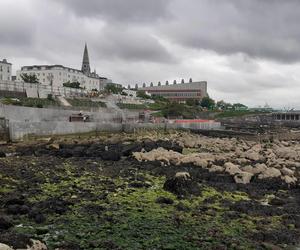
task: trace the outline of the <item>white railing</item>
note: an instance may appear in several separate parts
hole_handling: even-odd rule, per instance
[[[71,97],[86,96],[89,92],[83,89],[79,89],[64,87],[53,87],[53,86],[34,83],[29,83],[13,81],[4,81],[0,80],[0,90],[8,91],[25,92],[29,91],[30,90],[36,91],[39,96],[42,97],[46,98],[48,94],[57,95],[68,97]]]

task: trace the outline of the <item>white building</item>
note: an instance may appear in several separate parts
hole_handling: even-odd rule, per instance
[[[9,81],[11,81],[11,77],[12,65],[11,63],[8,63],[6,59],[1,60],[3,61],[0,60],[0,80]]]
[[[127,96],[135,98],[137,97],[137,91],[135,90],[128,89],[124,89],[122,92],[127,94]]]
[[[91,75],[87,76],[80,70],[65,67],[61,65],[34,65],[32,66],[25,66],[20,69],[22,70],[17,71],[17,81],[22,81],[21,75],[25,73],[31,75],[36,75],[40,83],[44,85],[51,85],[54,87],[63,87],[63,83],[72,82],[79,82],[80,86],[88,90],[96,89],[99,90],[103,90],[108,80],[108,79],[100,77],[97,75]]]
[[[87,47],[85,44],[82,66],[81,70],[70,68],[60,65],[41,65],[25,66],[17,71],[17,81],[22,81],[21,75],[25,73],[31,75],[36,75],[40,83],[44,85],[49,85],[54,87],[63,87],[63,83],[72,82],[79,82],[81,87],[87,90],[94,90],[92,89],[103,90],[108,82],[112,82],[106,78],[101,77],[95,72],[91,73],[90,68],[89,59]]]

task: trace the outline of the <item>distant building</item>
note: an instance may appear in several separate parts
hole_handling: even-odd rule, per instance
[[[138,89],[146,91],[149,93],[153,96],[161,96],[170,100],[178,102],[185,102],[188,100],[197,100],[201,101],[203,97],[204,97],[208,96],[207,91],[207,82],[205,81],[194,82],[190,81],[189,83],[184,83],[178,84],[178,83],[174,81],[174,84],[170,85],[165,84],[167,85],[144,87],[144,86]]]
[[[11,63],[8,63],[6,59],[1,60],[3,61],[0,60],[0,80],[11,81],[11,77],[12,65]]]
[[[129,89],[125,89],[121,92],[128,94],[126,95],[132,97],[136,98],[137,96],[137,91],[135,90]]]
[[[87,90],[94,90],[92,89],[103,90],[108,82],[112,82],[104,77],[100,77],[95,71],[91,72],[88,52],[87,45],[85,45],[81,70],[71,68],[60,65],[40,65],[24,66],[19,70],[17,72],[17,81],[22,81],[21,75],[25,73],[32,75],[36,75],[40,83],[46,85],[50,85],[54,87],[63,87],[63,83],[72,82],[79,82],[81,87],[85,88]]]

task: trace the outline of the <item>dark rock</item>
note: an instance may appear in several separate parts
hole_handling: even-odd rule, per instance
[[[6,210],[8,214],[12,214],[15,215],[20,214],[20,210],[21,206],[19,205],[9,205]]]
[[[143,146],[144,150],[148,152],[152,150],[157,148],[157,146],[156,142],[149,140],[147,140],[143,142]]]
[[[6,230],[12,227],[13,225],[11,221],[8,217],[0,216],[0,230]]]
[[[6,154],[2,151],[0,151],[0,158],[5,158],[6,156]]]
[[[127,157],[131,155],[134,152],[140,152],[142,149],[142,145],[139,143],[134,143],[136,144],[123,145],[122,151],[122,155]]]
[[[31,210],[29,214],[28,213],[28,217],[34,221],[38,224],[41,224],[45,222],[46,220],[45,216],[41,213],[35,210]]]
[[[32,244],[31,240],[30,239],[27,235],[14,233],[15,232],[9,232],[5,233],[0,233],[0,242],[4,244],[8,245],[14,248],[15,249],[27,249],[27,246],[31,246]]]
[[[166,204],[170,205],[174,203],[174,202],[171,198],[165,197],[158,197],[155,202],[161,204]]]
[[[82,157],[86,156],[86,148],[82,146],[78,146],[74,148],[73,151],[73,156],[76,157]]]
[[[43,235],[48,233],[49,232],[49,228],[46,226],[42,227],[37,227],[36,229],[36,233],[39,235]]]
[[[200,188],[197,182],[193,181],[192,179],[188,179],[182,178],[173,177],[166,180],[163,187],[165,190],[173,193],[180,196],[185,196],[193,194],[195,195],[199,195],[201,192]]]
[[[121,158],[120,152],[111,150],[112,151],[104,151],[99,154],[102,159],[102,160],[111,161],[119,161]]]
[[[25,202],[24,201],[23,197],[19,197],[21,198],[10,198],[6,200],[5,205],[6,207],[10,205],[24,205]]]
[[[279,206],[283,206],[286,202],[282,199],[279,198],[276,198],[272,199],[269,203],[270,205]]]
[[[26,205],[22,205],[20,208],[20,214],[28,214],[30,212],[30,208]]]

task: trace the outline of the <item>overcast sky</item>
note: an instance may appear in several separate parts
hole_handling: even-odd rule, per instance
[[[266,103],[275,107],[300,108],[300,0],[295,0],[0,0],[0,58],[7,58],[13,65],[14,71],[25,65],[40,64],[59,64],[80,69],[84,45],[87,41],[90,56],[91,68],[95,68],[100,75],[110,78],[115,82],[121,83],[125,86],[159,81],[163,82],[183,79],[204,80],[208,82],[209,95],[214,99],[232,102],[241,102],[251,106],[262,106]]]

